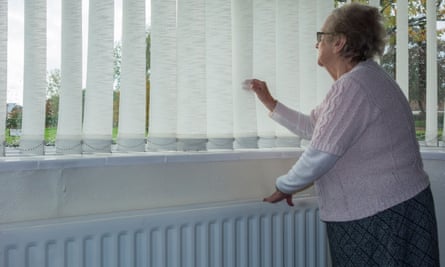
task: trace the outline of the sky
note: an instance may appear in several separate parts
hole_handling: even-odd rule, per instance
[[[23,104],[23,61],[24,47],[23,43],[24,35],[24,0],[8,1],[8,64],[7,103]],[[55,69],[60,69],[61,41],[61,4],[62,0],[47,0],[48,17],[47,22],[47,33],[48,37],[47,44],[47,67],[48,71]],[[85,78],[87,46],[88,0],[82,0],[83,10],[83,30],[84,34],[83,43],[83,58],[84,65],[83,69]],[[120,40],[121,36],[122,12],[122,0],[115,0],[115,41]],[[146,0],[146,24],[150,25],[150,0]]]

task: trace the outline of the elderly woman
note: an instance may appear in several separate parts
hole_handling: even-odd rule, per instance
[[[255,79],[245,81],[248,86],[271,112],[271,117],[294,133],[311,140],[310,144],[293,167],[276,181],[276,192],[263,200],[274,203],[285,199],[292,206],[291,195],[313,183],[319,198],[320,216],[326,223],[333,266],[439,266],[438,237],[434,204],[428,177],[424,170],[416,138],[413,118],[407,99],[396,83],[372,58],[383,54],[385,34],[381,15],[375,7],[352,3],[334,10],[327,18],[320,32],[317,32],[318,65],[324,67],[333,78],[334,82],[324,101],[307,115],[290,109],[272,97],[265,82]]]

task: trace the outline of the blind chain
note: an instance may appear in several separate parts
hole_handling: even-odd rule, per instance
[[[45,146],[45,141],[43,141],[37,145],[33,147],[27,148],[23,148],[19,146],[18,149],[21,152],[27,152],[36,150]]]
[[[146,144],[146,141],[144,140],[134,145],[124,145],[118,142],[116,144],[121,147],[126,148],[135,148]]]
[[[108,148],[110,148],[111,151],[111,143],[113,142],[110,142],[110,144],[105,145],[102,147],[96,147],[89,144],[84,141],[80,142],[87,147],[94,151],[102,151]]]
[[[79,143],[70,147],[63,147],[59,145],[56,145],[57,150],[64,151],[68,151],[73,150],[81,146],[83,142],[81,140]]]

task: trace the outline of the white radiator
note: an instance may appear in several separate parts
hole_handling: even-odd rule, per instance
[[[268,203],[254,202],[232,203],[221,205],[197,206],[106,215],[16,224],[0,225],[0,266],[6,267],[164,267],[237,267],[328,266],[328,252],[325,228],[319,219],[316,198],[301,198],[295,200],[296,207],[290,208],[283,203],[274,205]]]

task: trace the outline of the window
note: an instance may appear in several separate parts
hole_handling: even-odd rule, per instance
[[[23,117],[20,107],[8,109],[8,120],[0,123],[0,128],[9,129],[2,138],[15,145],[21,154],[39,155],[54,151],[61,154],[71,154],[119,151],[244,149],[248,148],[295,147],[305,142],[270,120],[265,110],[252,93],[243,90],[241,84],[244,79],[254,77],[265,80],[274,94],[287,105],[307,113],[321,101],[329,88],[331,81],[325,70],[317,66],[314,36],[333,7],[345,1],[276,1],[256,0],[240,1],[208,0],[128,0],[115,6],[112,0],[63,1],[60,7],[61,32],[60,73],[50,68],[49,57],[59,53],[52,42],[47,13],[58,12],[52,0],[18,1],[4,1],[0,2],[0,11],[9,15],[9,23],[5,15],[0,22],[1,34],[0,80],[4,105],[8,91],[18,79],[5,77],[15,72],[8,64],[13,61],[12,53],[17,53],[16,47],[7,41],[14,39],[17,4],[22,4],[24,23],[23,71]],[[442,51],[442,12],[436,12],[435,1],[427,1],[424,7],[416,0],[396,3],[382,1],[382,11],[388,18],[389,43],[385,55],[380,61],[387,71],[396,78],[410,100],[416,120],[419,138],[423,145],[436,146],[443,140],[444,70],[444,53],[428,53],[428,51]],[[52,127],[55,138],[50,147],[45,142],[45,122]],[[46,94],[50,86],[61,87],[57,94]],[[115,39],[115,24],[122,32],[120,40]],[[48,71],[51,83],[47,84]],[[379,4],[379,0],[368,4]],[[151,21],[149,29],[146,21]]]

